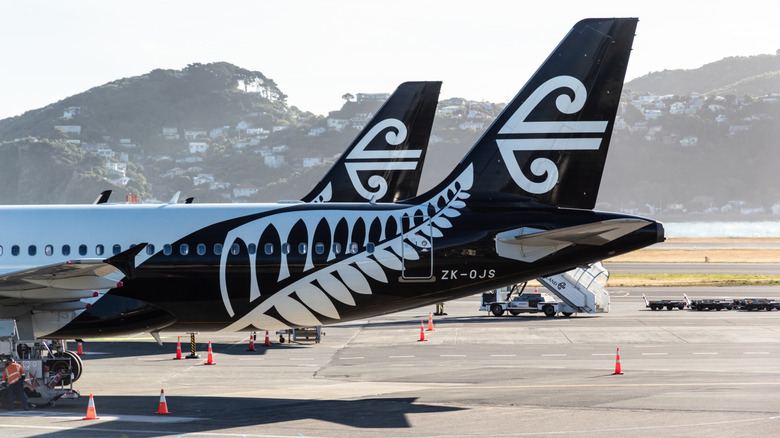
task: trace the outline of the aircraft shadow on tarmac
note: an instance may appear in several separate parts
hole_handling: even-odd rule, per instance
[[[176,353],[176,342],[166,342],[161,346],[153,342],[122,341],[118,340],[109,342],[99,341],[89,341],[82,343],[85,353],[81,358],[86,361],[107,358],[138,357],[160,355],[170,355],[159,360],[163,361],[173,360]],[[255,351],[246,351],[248,346],[246,341],[238,343],[238,337],[235,343],[212,343],[212,355],[251,356],[264,355],[269,349],[280,350],[294,350],[314,344],[310,343],[303,343],[281,344],[275,341],[271,347],[263,347],[261,342],[255,343]],[[200,357],[196,359],[185,359],[191,353],[190,344],[182,344],[182,362],[191,362],[195,363],[207,360],[208,344],[198,342],[196,346],[196,353]]]
[[[173,421],[177,417],[188,417],[192,421],[157,423],[122,420],[121,416],[153,416],[157,403],[157,397],[119,396],[96,396],[96,410],[99,418],[108,419],[113,416],[121,417],[110,421],[98,421],[78,427],[79,436],[105,436],[108,429],[133,430],[132,437],[157,436],[160,432],[197,433],[213,432],[223,429],[268,425],[303,420],[317,420],[357,428],[411,428],[406,415],[458,411],[464,408],[420,404],[416,403],[417,398],[374,398],[355,400],[323,400],[175,396],[166,394],[167,406],[173,415],[158,417]],[[85,403],[63,403],[56,408],[59,415],[82,415]],[[62,437],[64,432],[59,431],[48,434],[35,435],[39,437]]]
[[[559,317],[549,318],[540,313],[536,314],[512,316],[507,315],[499,317],[482,315],[455,317],[449,317],[434,319],[434,327],[440,326],[445,327],[449,324],[458,324],[459,327],[465,325],[487,325],[502,322],[532,323],[536,325],[541,324],[551,324],[568,318]],[[367,323],[341,324],[340,327],[361,327],[369,329],[374,328],[384,328],[393,327],[414,326],[419,331],[420,326],[418,320],[399,320],[395,321],[374,321]],[[599,315],[593,315],[583,314],[576,317],[578,319],[582,319],[599,318]],[[427,318],[421,319],[427,328]]]

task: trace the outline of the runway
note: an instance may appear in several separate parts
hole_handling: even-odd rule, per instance
[[[447,316],[435,318],[435,331],[425,332],[426,342],[419,342],[420,324],[433,309],[422,309],[328,327],[322,343],[280,344],[273,335],[274,346],[247,352],[247,334],[198,334],[200,360],[173,360],[176,338],[169,335],[161,348],[146,334],[126,339],[86,342],[85,373],[75,386],[85,397],[79,400],[60,400],[54,408],[0,414],[1,436],[118,436],[139,437],[166,436],[263,437],[274,436],[371,437],[416,436],[440,437],[577,435],[582,436],[777,436],[780,425],[780,312],[712,311],[651,311],[645,308],[641,293],[654,297],[716,297],[753,296],[780,297],[780,287],[745,288],[624,288],[613,290],[610,314],[549,318],[539,315],[492,317],[478,311],[478,296],[447,303]],[[89,393],[93,393],[99,420],[83,421]],[[170,416],[155,416],[161,388],[165,390]],[[215,366],[204,366],[206,341],[213,341]],[[612,375],[619,347],[623,375]]]

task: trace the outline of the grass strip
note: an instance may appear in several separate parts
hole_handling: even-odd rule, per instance
[[[747,286],[759,286],[780,285],[780,276],[748,275],[712,275],[672,274],[611,274],[606,287],[705,287],[720,286],[724,287]]]

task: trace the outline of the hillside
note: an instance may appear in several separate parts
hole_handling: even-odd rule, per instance
[[[707,64],[699,68],[691,70],[666,70],[652,73],[635,79],[627,83],[624,88],[631,91],[641,93],[651,93],[655,95],[687,95],[691,93],[740,96],[744,95],[757,96],[763,96],[775,93],[780,93],[780,56],[772,55],[760,55],[747,57],[731,57]]]
[[[177,191],[200,202],[271,202],[281,199],[299,199],[311,189],[385,100],[370,93],[356,100],[348,92],[344,105],[323,118],[287,105],[284,93],[262,74],[224,63],[191,65],[181,70],[156,70],[144,75],[115,81],[14,118],[0,120],[0,204],[92,202],[101,190],[114,189],[113,201],[121,201],[128,192],[147,202],[165,202]],[[654,216],[694,214],[697,219],[749,214],[758,216],[780,211],[780,185],[777,181],[780,104],[778,81],[778,56],[725,59],[694,70],[657,72],[630,82],[625,88],[596,208]],[[504,105],[455,98],[441,101],[434,125],[420,189],[428,189],[445,177],[501,111]]]

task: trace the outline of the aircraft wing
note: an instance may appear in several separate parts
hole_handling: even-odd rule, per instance
[[[647,225],[652,222],[637,218],[626,218],[622,219],[614,219],[547,231],[525,227],[500,233],[496,237],[496,248],[500,256],[528,262],[533,262],[569,246],[574,245],[582,245],[599,246],[615,240]]]
[[[118,287],[117,281],[105,277],[120,270],[127,278],[133,278],[135,273],[135,256],[147,245],[143,243],[106,259],[90,259],[72,260],[55,264],[38,266],[29,269],[3,274],[0,278],[0,296],[34,301],[39,300],[69,300],[92,296],[92,290],[106,289]]]

